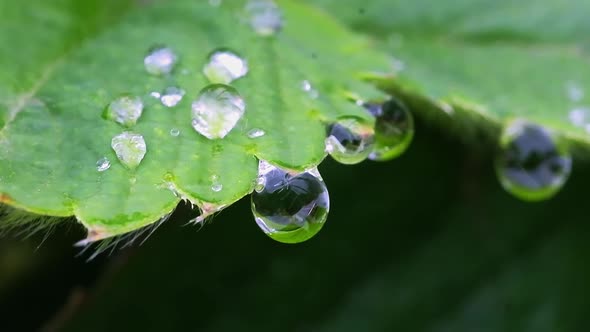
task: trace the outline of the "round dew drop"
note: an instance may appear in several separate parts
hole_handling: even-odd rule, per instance
[[[337,161],[344,164],[356,164],[365,160],[372,151],[374,144],[374,131],[371,125],[361,118],[351,116],[345,117],[338,120],[328,128],[328,136],[325,141],[326,147],[326,151]]]
[[[366,109],[375,117],[375,145],[373,150],[369,156],[369,159],[377,161],[387,161],[396,158],[405,152],[413,139],[414,131],[414,123],[412,115],[403,103],[395,99],[391,99],[381,105],[377,104],[365,104]]]
[[[111,141],[111,146],[122,164],[129,169],[135,169],[142,161],[147,151],[146,143],[142,135],[131,132],[124,132],[113,137]]]
[[[298,243],[306,241],[316,235],[322,228],[327,218],[329,210],[329,196],[327,188],[317,170],[310,171],[295,175],[290,174],[283,170],[273,166],[264,161],[260,161],[259,178],[256,185],[256,189],[251,195],[251,208],[257,224],[263,232],[276,241],[284,243]]]
[[[559,140],[548,130],[538,125],[521,120],[516,120],[505,127],[500,140],[499,150],[495,165],[497,175],[503,187],[510,193],[518,198],[528,201],[539,201],[551,198],[563,187],[571,172],[572,160],[563,142]]]
[[[173,50],[167,47],[153,47],[144,58],[144,65],[147,72],[153,75],[165,75],[171,73],[178,61],[178,57]]]
[[[277,33],[282,29],[283,23],[283,16],[281,10],[273,0],[250,0],[246,5],[245,11],[249,23],[252,29],[260,36],[271,36]]]
[[[128,95],[124,95],[112,101],[108,106],[105,113],[105,118],[111,119],[120,124],[124,126],[129,127],[135,125],[141,116],[143,111],[144,105],[140,97]]]
[[[104,157],[103,157],[96,162],[97,171],[99,172],[103,172],[107,170],[111,167],[111,164],[108,158]]]
[[[214,139],[223,138],[233,129],[244,114],[246,106],[243,99],[233,87],[221,84],[214,84],[206,87],[201,91],[197,99],[192,104],[192,125],[195,130],[202,135],[210,139]]]
[[[207,78],[212,83],[217,83],[228,84],[246,75],[249,69],[247,61],[228,49],[219,49],[210,54],[207,63],[203,69],[203,72]]]

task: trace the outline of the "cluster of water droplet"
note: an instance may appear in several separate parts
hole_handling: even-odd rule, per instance
[[[342,117],[328,127],[328,136],[326,140],[326,150],[335,160],[344,164],[356,164],[368,159],[379,161],[386,161],[396,158],[404,152],[412,141],[414,129],[412,115],[402,102],[393,98],[381,104],[358,102],[357,104],[364,107],[374,118],[374,125],[358,117]]]

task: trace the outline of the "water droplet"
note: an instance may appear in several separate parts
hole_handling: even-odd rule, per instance
[[[578,83],[571,81],[566,83],[566,92],[569,99],[573,102],[577,102],[581,101],[584,97],[585,94],[583,89]]]
[[[192,125],[197,132],[210,139],[223,138],[232,130],[243,115],[245,110],[245,102],[238,93],[237,90],[229,86],[221,84],[214,84],[206,87],[201,91],[197,100],[192,103]]]
[[[246,6],[246,13],[248,17],[249,23],[253,30],[258,34],[262,36],[270,36],[275,34],[280,31],[283,25],[283,16],[281,10],[274,1],[268,0],[250,0]]]
[[[247,61],[228,49],[220,49],[215,51],[209,56],[208,61],[203,70],[203,72],[211,83],[219,83],[228,84],[246,75],[249,69],[248,66]]]
[[[178,137],[180,134],[180,130],[177,128],[172,128],[170,131],[170,135],[174,137]]]
[[[356,164],[361,162],[367,158],[372,151],[374,144],[374,131],[371,125],[362,119],[354,116],[348,116],[340,119],[330,126],[328,130],[328,136],[326,139],[326,151],[337,161],[344,164]]]
[[[209,4],[214,7],[219,7],[221,5],[222,1],[223,0],[209,0]]]
[[[124,132],[112,138],[111,145],[112,148],[123,165],[130,169],[136,168],[141,162],[146,154],[147,148],[145,141],[142,135],[130,132]]]
[[[257,189],[252,193],[251,200],[252,212],[259,227],[270,237],[277,241],[285,243],[299,243],[309,239],[318,233],[326,221],[329,210],[329,197],[327,188],[319,174],[315,170],[295,175],[290,174],[283,170],[273,166],[264,161],[260,161],[259,177],[264,179],[257,182]]]
[[[96,163],[97,171],[99,172],[103,172],[107,170],[111,167],[111,164],[108,158],[104,157],[102,158],[100,158]]]
[[[367,105],[367,110],[375,116],[375,146],[372,153],[369,155],[369,159],[379,161],[385,161],[393,159],[402,154],[407,148],[413,139],[414,127],[413,119],[412,115],[402,102],[393,98],[381,105]]]
[[[256,128],[254,128],[248,132],[248,137],[254,139],[254,138],[258,138],[263,136],[266,134],[264,130]]]
[[[106,110],[106,118],[111,119],[122,125],[129,127],[135,125],[142,114],[144,106],[142,101],[140,97],[134,96],[125,95],[118,98],[112,101],[108,106]]]
[[[161,94],[158,92],[154,91],[150,93],[150,96],[154,98],[159,99],[161,98]]]
[[[521,199],[529,201],[536,201],[548,199],[557,193],[565,183],[571,171],[571,158],[563,142],[555,138],[552,133],[543,127],[520,120],[516,120],[507,126],[504,130],[500,140],[500,149],[495,163],[497,174],[502,185],[508,192]]]
[[[392,58],[391,63],[393,68],[395,72],[400,72],[404,70],[405,70],[406,66],[404,62],[401,60],[396,58]]]
[[[578,107],[580,108],[575,108],[570,111],[568,115],[568,117],[571,123],[576,126],[580,127],[584,127],[589,123],[590,119],[590,109],[583,107]]]
[[[185,91],[176,87],[169,87],[167,88],[166,88],[160,99],[162,104],[167,107],[173,107],[177,105],[183,98],[185,94]]]
[[[155,47],[150,50],[144,59],[144,63],[146,71],[151,74],[156,75],[162,75],[169,74],[174,68],[178,60],[177,56],[173,50],[167,47]]]
[[[314,88],[313,87],[311,83],[307,80],[303,80],[301,84],[301,89],[306,92],[307,92],[311,99],[317,99],[319,96],[319,91]]]
[[[219,182],[219,176],[217,175],[212,175],[211,178],[212,185],[211,186],[211,190],[215,192],[219,192],[223,189],[223,185]]]

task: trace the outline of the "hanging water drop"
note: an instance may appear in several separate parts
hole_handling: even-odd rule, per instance
[[[215,84],[205,87],[200,93],[198,99],[192,103],[192,125],[195,130],[204,136],[210,139],[224,138],[235,126],[240,119],[244,115],[246,105],[244,101],[235,89],[229,86],[221,84]]]
[[[96,167],[98,172],[103,172],[107,170],[111,167],[111,164],[108,158],[104,157],[102,158],[100,158],[96,163]]]
[[[326,151],[337,161],[344,164],[356,164],[361,162],[367,158],[372,151],[374,144],[374,131],[371,124],[358,117],[348,116],[338,120],[328,128],[328,136],[326,139]]]
[[[556,194],[563,186],[567,180],[571,171],[572,160],[563,142],[554,137],[552,133],[543,127],[520,120],[516,120],[505,128],[500,139],[500,147],[495,164],[497,174],[502,185],[508,192],[523,200],[530,201],[538,201],[550,198]]]
[[[123,165],[129,169],[134,169],[140,164],[146,154],[147,148],[145,141],[142,135],[130,132],[124,132],[112,138],[111,145],[112,148]]]
[[[155,47],[150,50],[144,59],[144,65],[147,72],[154,75],[165,75],[171,73],[175,66],[178,61],[178,57],[173,50],[167,47]]]
[[[105,118],[111,119],[120,124],[124,126],[129,127],[135,125],[141,116],[143,111],[144,105],[140,97],[134,96],[126,95],[118,98],[112,101],[108,106],[105,113]]]
[[[177,105],[183,98],[185,94],[185,91],[179,88],[175,87],[168,87],[161,96],[160,99],[162,104],[167,107],[173,107]]]
[[[379,161],[385,161],[393,159],[401,155],[407,149],[413,138],[414,130],[414,124],[412,115],[402,102],[393,98],[381,105],[377,104],[366,104],[365,107],[375,118],[375,146],[368,159]]]
[[[248,73],[249,68],[246,60],[229,50],[225,49],[219,49],[210,54],[208,61],[203,70],[203,72],[211,83],[219,83],[228,84],[244,76]]]
[[[248,132],[248,137],[252,139],[261,137],[265,135],[266,134],[264,130],[256,128],[252,129]]]
[[[259,172],[259,177],[256,188],[251,197],[251,205],[253,214],[258,225],[268,236],[277,241],[285,243],[299,243],[309,239],[318,233],[326,221],[329,210],[329,195],[326,186],[316,169],[296,175],[290,174],[283,170],[273,166],[264,161],[260,161]]]
[[[274,1],[268,0],[249,0],[245,9],[248,20],[251,27],[256,33],[262,36],[270,36],[275,34],[280,31],[283,25],[283,16],[281,10]]]

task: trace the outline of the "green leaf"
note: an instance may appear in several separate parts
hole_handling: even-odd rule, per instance
[[[324,158],[325,124],[345,115],[369,116],[364,110],[345,99],[349,91],[361,92],[366,96],[382,96],[377,90],[357,78],[362,73],[387,69],[386,58],[371,51],[366,40],[351,33],[325,14],[297,1],[278,1],[284,16],[284,29],[275,36],[264,37],[255,33],[244,18],[244,1],[227,1],[217,8],[206,1],[181,0],[140,4],[134,1],[39,1],[34,4],[11,2],[0,3],[0,31],[9,32],[0,34],[0,104],[3,126],[0,130],[0,199],[5,203],[37,214],[57,216],[75,216],[89,231],[89,240],[95,240],[131,231],[147,225],[170,213],[180,201],[169,189],[170,185],[184,198],[196,203],[208,214],[236,201],[252,191],[257,172],[257,157],[284,167],[299,170],[317,166]],[[198,134],[191,126],[191,103],[208,83],[202,71],[209,54],[219,48],[229,48],[248,60],[250,74],[232,83],[246,103],[245,115],[225,139],[210,140]],[[111,147],[111,138],[127,130],[144,135],[148,153],[136,169],[128,169],[120,163]],[[145,96],[146,106],[137,124],[128,129],[101,116],[108,104],[121,95]],[[164,77],[148,75],[142,62],[149,49],[164,44],[178,54],[180,62],[172,75]],[[155,101],[148,103],[150,91],[162,91],[172,85],[186,90],[186,96],[177,107],[167,108]],[[318,99],[311,98],[300,86],[305,79],[321,92]],[[111,169],[98,173],[96,163],[104,156],[112,162]],[[254,127],[266,131],[265,137],[251,139],[246,134]],[[173,128],[181,131],[178,137],[169,134]],[[213,190],[213,178],[223,190]]]
[[[590,10],[590,3],[583,0],[560,1],[554,0],[536,0],[523,2],[482,0],[455,0],[440,2],[422,0],[410,2],[393,0],[359,1],[355,5],[343,6],[336,0],[312,0],[357,30],[366,32],[379,39],[378,45],[395,58],[398,66],[403,63],[403,68],[394,79],[378,80],[385,89],[406,98],[417,113],[447,129],[452,129],[471,143],[476,142],[474,135],[483,133],[486,138],[496,142],[501,124],[513,118],[523,118],[549,127],[568,137],[575,147],[586,150],[585,155],[589,154],[590,138],[584,124],[574,124],[570,119],[570,111],[588,106],[590,86],[590,70],[588,53],[590,25],[586,15]],[[579,98],[579,92],[586,92],[586,98]]]

